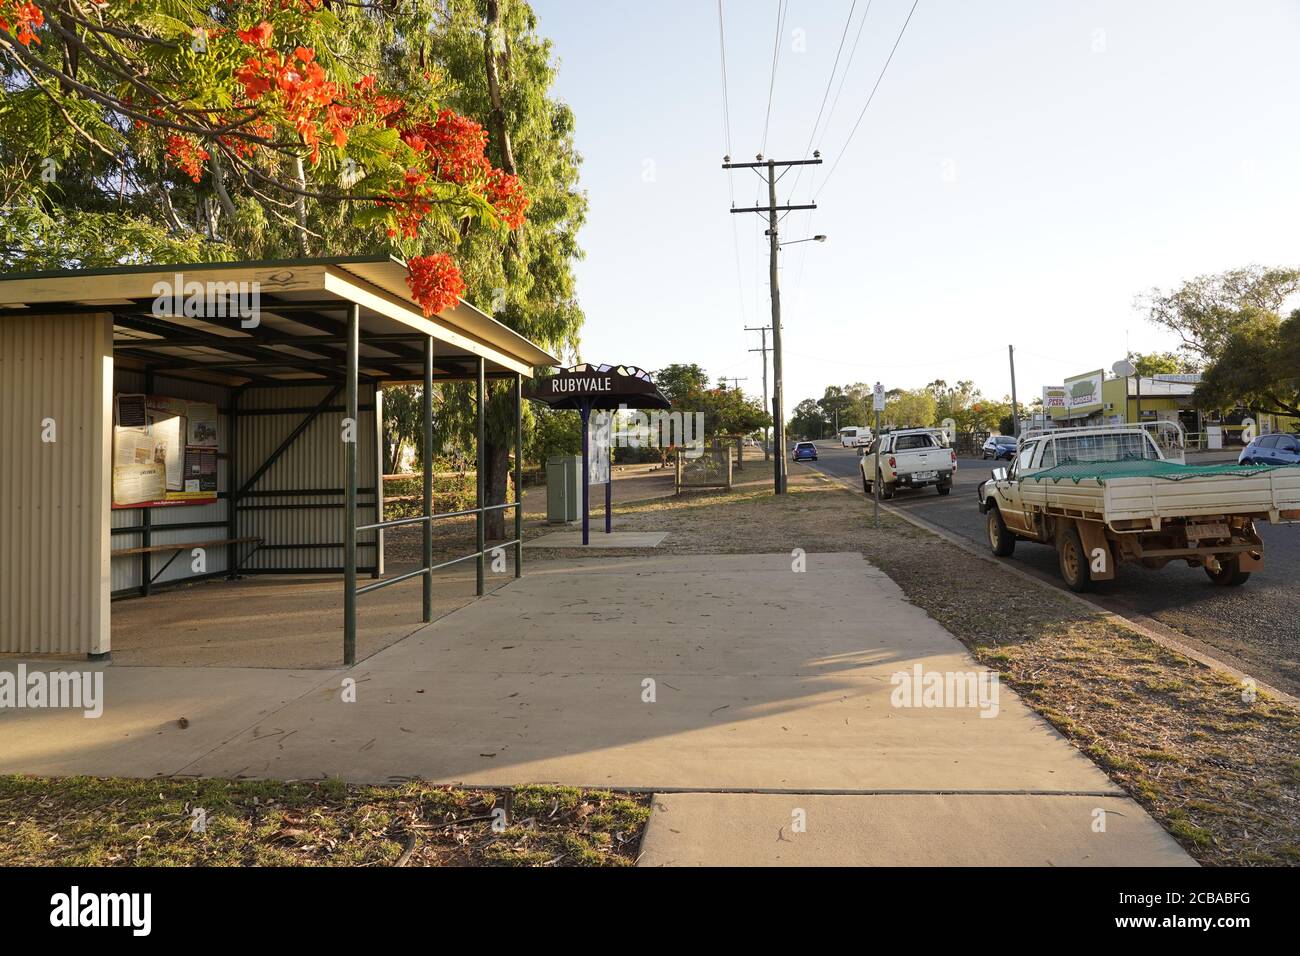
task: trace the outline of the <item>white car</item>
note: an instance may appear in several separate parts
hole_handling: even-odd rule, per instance
[[[839,433],[842,447],[864,447],[870,445],[873,437],[870,428],[854,426],[840,429]]]
[[[933,429],[906,429],[882,434],[869,446],[859,460],[864,492],[872,496],[879,482],[881,499],[891,499],[899,488],[919,488],[934,484],[940,496],[950,494],[957,465],[956,451],[945,446]]]

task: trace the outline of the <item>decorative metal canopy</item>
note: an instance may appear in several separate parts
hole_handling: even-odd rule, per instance
[[[534,379],[529,383],[525,393],[527,398],[541,402],[555,409],[583,410],[628,408],[647,409],[668,409],[671,403],[659,390],[647,372],[635,366],[581,363],[570,368],[561,368],[556,374]]]

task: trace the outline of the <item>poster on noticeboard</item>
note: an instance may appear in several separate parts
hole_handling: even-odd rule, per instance
[[[217,501],[218,412],[215,404],[141,393],[118,393],[114,403],[112,500],[113,508],[163,507],[177,505],[208,504]]]

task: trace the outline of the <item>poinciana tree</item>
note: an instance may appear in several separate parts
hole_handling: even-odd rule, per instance
[[[430,304],[464,286],[462,295],[512,328],[558,354],[574,355],[583,316],[577,302],[572,268],[587,204],[579,183],[573,114],[550,90],[555,73],[552,51],[525,0],[405,0],[399,4],[327,0],[314,5],[255,2],[210,6],[140,0],[71,4],[72,26],[59,31],[49,22],[64,5],[37,1],[27,43],[20,42],[14,0],[0,0],[0,82],[0,267],[25,268],[108,265],[128,261],[185,262],[392,251],[409,259],[417,291]],[[488,482],[492,500],[503,500],[513,431],[513,401],[508,389],[492,385],[488,410]],[[474,412],[469,388],[443,384],[437,397],[436,445],[471,447]],[[237,106],[275,126],[270,147],[244,126],[228,141],[209,113],[181,112],[215,104],[225,114]],[[143,93],[116,74],[118,43],[147,85],[173,91],[161,118],[141,108]],[[417,442],[418,416],[408,412],[389,423],[394,438]],[[324,82],[335,84],[341,95],[328,103],[314,96]],[[500,536],[503,512],[490,512],[489,536]],[[419,408],[394,396],[385,408]],[[330,116],[359,104],[359,115]],[[227,45],[243,57],[220,59]],[[167,147],[174,132],[186,143]]]
[[[387,67],[365,26],[407,43],[413,34],[379,6],[353,2],[333,11],[325,0],[196,3],[191,0],[0,0],[0,41],[6,94],[0,108],[0,137],[5,161],[3,254],[6,265],[106,264],[174,250],[198,258],[229,258],[238,251],[255,250],[275,224],[289,231],[302,255],[328,247],[322,224],[345,217],[349,229],[371,232],[408,261],[411,290],[428,315],[453,303],[466,284],[450,252],[477,225],[501,236],[522,226],[529,201],[519,177],[489,162],[485,127],[440,103],[438,70]],[[174,199],[185,179],[196,187],[179,208]],[[415,22],[430,20],[435,8],[416,3]],[[97,231],[117,237],[101,247],[86,241]]]

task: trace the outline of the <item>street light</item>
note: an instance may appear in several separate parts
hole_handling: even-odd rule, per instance
[[[803,239],[780,243],[778,248],[782,248],[785,246],[809,241],[824,242],[829,238],[823,234],[819,234],[812,237]]]

